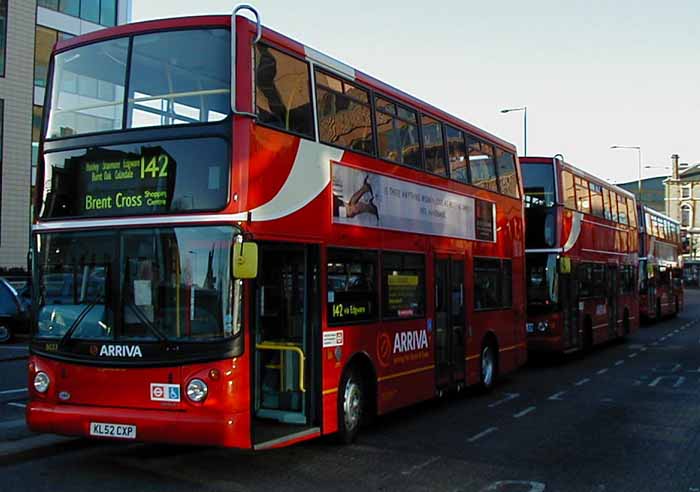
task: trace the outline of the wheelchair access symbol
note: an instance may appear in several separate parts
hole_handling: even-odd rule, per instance
[[[150,388],[150,398],[152,401],[175,402],[180,402],[180,386],[176,384],[151,383]]]

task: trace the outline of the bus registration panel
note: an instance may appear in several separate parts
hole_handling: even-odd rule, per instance
[[[90,427],[90,435],[93,436],[108,437],[126,439],[136,439],[136,425],[131,425],[113,424],[107,423],[91,422]]]

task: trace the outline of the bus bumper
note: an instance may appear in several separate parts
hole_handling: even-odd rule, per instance
[[[564,352],[566,348],[565,348],[562,336],[552,336],[552,337],[528,335],[527,344],[528,351],[532,353],[547,353]]]
[[[62,404],[58,405],[33,400],[27,407],[26,412],[27,425],[32,432],[58,434],[85,438],[126,441],[182,444],[230,447],[247,449],[251,448],[249,416],[245,414],[196,415],[179,411],[164,411],[107,407],[91,407]],[[136,425],[135,438],[129,439],[91,436],[90,431],[92,422],[111,424]]]

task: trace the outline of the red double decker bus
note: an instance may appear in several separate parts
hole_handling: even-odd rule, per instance
[[[490,388],[498,375],[514,370],[525,362],[524,222],[518,159],[510,144],[329,57],[233,13],[233,17],[202,17],[146,22],[109,29],[58,43],[52,58],[39,177],[38,218],[33,227],[33,269],[37,288],[30,365],[31,394],[26,416],[31,430],[71,435],[265,449],[337,432],[344,441],[352,441],[364,419],[475,384]]]
[[[657,321],[664,317],[677,315],[683,307],[683,278],[680,257],[682,247],[680,223],[650,208],[640,204],[639,209],[640,222],[639,227],[640,283],[640,304],[639,308],[641,319],[649,321]]]
[[[555,156],[554,158],[521,157],[526,213],[527,340],[529,351],[566,352],[589,348],[596,344],[627,335],[638,328],[637,272],[638,246],[636,207],[634,196],[628,192],[590,175]]]

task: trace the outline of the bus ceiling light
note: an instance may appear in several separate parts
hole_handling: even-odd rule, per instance
[[[200,379],[195,378],[190,381],[187,387],[187,395],[190,400],[197,403],[203,402],[208,393],[208,388],[205,382]]]
[[[44,393],[48,390],[50,383],[50,378],[45,372],[41,371],[35,375],[33,383],[35,390],[40,393]]]

